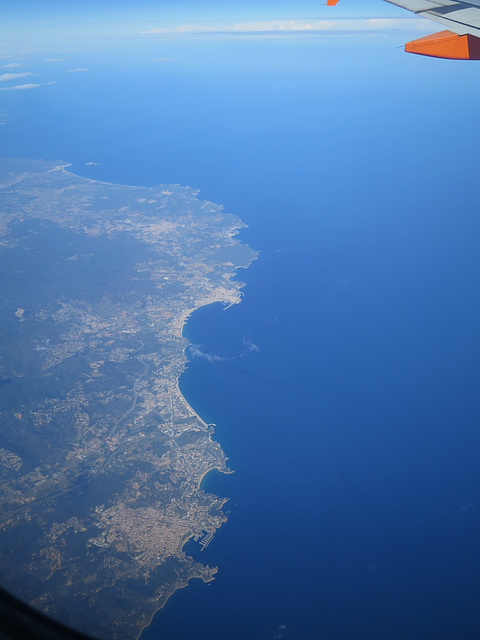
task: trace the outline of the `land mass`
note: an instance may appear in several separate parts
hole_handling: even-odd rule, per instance
[[[226,499],[201,490],[201,479],[213,468],[228,474],[227,459],[213,436],[213,426],[205,424],[182,397],[177,384],[186,364],[183,324],[194,309],[216,302],[231,305],[240,302],[242,283],[235,279],[236,268],[248,266],[257,254],[235,237],[244,224],[217,204],[200,200],[197,191],[173,184],[149,188],[117,185],[81,178],[69,172],[67,163],[0,160],[0,268],[2,275],[0,286],[0,564],[3,586],[39,609],[73,627],[99,638],[135,639],[172,594],[194,577],[209,582],[218,570],[196,561],[184,551],[184,544],[192,538],[205,547],[228,517],[222,508]]]

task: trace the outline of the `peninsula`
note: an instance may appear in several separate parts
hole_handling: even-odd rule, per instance
[[[176,185],[162,185],[150,188],[118,185],[86,179],[69,173],[67,163],[24,160],[0,160],[0,290],[0,565],[3,587],[62,622],[100,639],[135,639],[176,589],[186,586],[192,577],[210,582],[218,569],[197,562],[183,550],[190,538],[205,546],[227,518],[222,508],[226,499],[201,490],[201,480],[212,468],[229,473],[224,453],[213,437],[213,428],[203,422],[181,395],[177,384],[186,364],[183,324],[194,309],[216,302],[231,305],[240,302],[242,283],[235,279],[236,268],[248,266],[257,254],[235,237],[244,224],[217,204],[199,199],[197,191]]]

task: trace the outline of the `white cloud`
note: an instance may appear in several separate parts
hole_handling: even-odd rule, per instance
[[[60,58],[47,58],[49,59],[45,59],[44,62],[61,62],[66,61],[66,59]]]
[[[35,83],[15,85],[8,87],[2,87],[1,86],[0,91],[21,90],[26,90],[49,85],[58,84],[54,81],[50,81],[50,82],[43,83],[39,83],[33,84]]]
[[[83,68],[79,68],[69,69],[68,68],[67,73],[76,73],[87,72],[88,70],[88,68],[87,68],[81,67]]]
[[[229,25],[216,25],[186,24],[170,27],[161,27],[140,33],[144,35],[152,34],[163,35],[224,34],[236,35],[247,34],[261,35],[265,34],[274,35],[301,34],[323,34],[343,32],[348,33],[353,32],[357,33],[387,31],[392,30],[411,30],[423,29],[425,22],[416,18],[376,18],[370,19],[358,18],[316,20],[305,20],[299,19],[236,23]]]
[[[199,344],[192,344],[189,348],[189,355],[193,358],[200,358],[206,360],[210,363],[225,362],[232,362],[242,358],[248,354],[253,352],[257,352],[261,349],[255,344],[254,344],[250,338],[244,338],[242,341],[243,347],[242,351],[232,356],[222,356],[206,351],[203,345]]]
[[[219,362],[227,360],[227,358],[206,352],[203,350],[202,345],[196,345],[194,344],[190,346],[189,353],[192,357],[200,358],[205,359],[210,363]]]
[[[242,342],[249,352],[257,352],[260,350],[258,346],[259,345],[254,344],[250,338],[244,338]]]
[[[273,636],[272,635],[273,640],[283,639],[287,632],[287,626],[284,624],[282,624],[278,626],[276,631]]]
[[[21,64],[19,63],[13,62],[15,63],[11,63],[4,65],[3,64],[0,68],[5,69],[11,69],[21,67]]]
[[[22,73],[9,73],[1,74],[0,77],[0,81],[9,81],[34,75],[33,73],[29,72],[24,72]]]

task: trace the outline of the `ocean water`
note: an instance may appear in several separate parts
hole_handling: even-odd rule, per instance
[[[227,358],[223,362],[194,359],[180,387],[197,411],[218,425],[217,433],[236,473],[226,478],[211,474],[204,487],[230,497],[231,518],[201,558],[220,566],[217,582],[176,594],[145,638],[182,639],[192,637],[222,639],[305,638],[476,638],[480,629],[478,576],[480,567],[478,474],[479,432],[478,293],[476,288],[478,223],[472,221],[469,234],[430,214],[419,231],[417,213],[396,223],[390,220],[388,234],[378,235],[379,216],[361,229],[354,223],[316,221],[316,233],[307,241],[300,225],[286,230],[281,251],[267,250],[245,275],[247,286],[242,305],[226,312],[214,307],[197,311],[187,326],[187,336],[206,352]],[[244,343],[258,345],[259,351],[244,352]]]
[[[209,585],[195,583],[175,594],[142,636],[142,640],[266,640],[275,638],[336,640],[477,639],[480,633],[480,393],[480,291],[478,286],[480,226],[475,155],[479,132],[472,67],[411,58],[396,50],[398,37],[380,40],[343,42],[313,39],[172,42],[156,46],[155,57],[172,57],[172,65],[150,64],[151,49],[100,57],[75,59],[75,66],[93,66],[89,74],[72,74],[56,85],[4,96],[9,119],[2,131],[2,155],[70,160],[79,175],[129,184],[179,183],[201,188],[203,197],[222,203],[250,225],[240,237],[260,252],[259,259],[238,277],[246,283],[242,304],[225,311],[218,305],[196,311],[185,329],[189,339],[220,359],[192,358],[180,388],[202,418],[217,425],[216,435],[229,457],[235,475],[209,474],[204,489],[229,497],[230,519],[203,553],[188,547],[200,560],[219,566],[218,578]]]

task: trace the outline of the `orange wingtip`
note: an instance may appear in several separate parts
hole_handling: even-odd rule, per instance
[[[444,31],[409,42],[405,46],[405,51],[411,53],[428,56],[448,59],[469,60],[480,60],[480,38],[474,36],[469,34],[461,35],[448,31]]]
[[[335,6],[337,4],[339,0],[327,0],[327,6]]]

